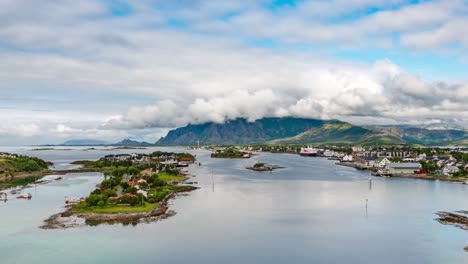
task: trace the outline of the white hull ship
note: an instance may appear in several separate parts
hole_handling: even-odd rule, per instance
[[[301,148],[300,153],[299,151],[299,155],[304,156],[317,156],[319,151],[319,149],[308,147],[304,148]]]

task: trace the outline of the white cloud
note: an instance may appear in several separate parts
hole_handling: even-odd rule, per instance
[[[32,137],[40,134],[41,130],[40,126],[34,123],[29,123],[27,124],[17,124],[13,126],[2,124],[0,127],[0,135],[6,135],[24,137]]]
[[[369,65],[332,58],[323,50],[346,47],[361,50],[368,47],[381,47],[399,52],[405,51],[396,43],[412,49],[454,47],[461,53],[466,52],[468,31],[464,35],[467,10],[466,1],[456,0],[424,2],[410,5],[405,1],[371,1],[367,0],[301,1],[296,8],[282,7],[274,11],[267,9],[264,1],[194,1],[182,6],[171,1],[165,2],[166,12],[148,7],[150,1],[129,2],[133,9],[131,16],[109,17],[110,10],[102,1],[66,1],[36,2],[27,1],[1,1],[0,6],[0,94],[0,133],[44,140],[53,140],[84,137],[117,140],[128,137],[153,141],[168,129],[188,123],[215,122],[241,117],[253,120],[266,116],[295,116],[319,118],[336,118],[368,124],[385,123],[427,123],[433,120],[466,123],[468,90],[467,81],[426,82],[424,77],[415,76],[383,57],[373,65]],[[279,44],[279,48],[271,48],[254,42],[265,37]],[[306,51],[286,49],[290,43],[306,44]],[[181,20],[181,28],[164,26],[166,21]],[[380,8],[371,14],[363,15],[370,8]]]

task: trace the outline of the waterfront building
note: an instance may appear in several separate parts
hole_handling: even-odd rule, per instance
[[[386,170],[391,174],[409,174],[414,173],[420,171],[421,167],[422,167],[420,163],[388,163],[385,167]]]

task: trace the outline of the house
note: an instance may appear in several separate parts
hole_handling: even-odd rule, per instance
[[[146,183],[148,182],[144,179],[136,179],[134,180],[130,182],[129,181],[129,186],[134,187],[140,188],[139,187],[138,185],[142,183]]]
[[[142,190],[138,190],[137,193],[138,194],[139,193],[143,195],[143,197],[147,198],[148,194],[146,191]]]
[[[443,175],[447,176],[451,176],[455,173],[460,171],[461,170],[457,167],[452,165],[446,165],[442,170]]]
[[[356,153],[357,152],[364,152],[365,150],[366,149],[360,146],[353,146],[352,149],[352,151]]]
[[[418,172],[420,171],[422,166],[421,165],[420,163],[387,163],[385,167],[389,174],[409,174],[413,173]]]
[[[150,175],[154,174],[153,170],[154,169],[151,168],[147,169],[140,171],[140,174],[144,176],[152,176]]]
[[[193,158],[191,157],[182,157],[178,159],[180,160],[178,161],[185,162],[193,162]]]
[[[132,153],[131,156],[132,160],[139,162],[148,162],[150,159],[148,155],[146,154],[136,153]]]
[[[374,167],[379,168],[383,168],[388,164],[392,162],[388,159],[389,158],[384,157],[381,157],[377,158],[374,162]]]
[[[370,168],[374,166],[374,160],[370,159],[372,158],[367,158],[357,157],[354,161],[358,167],[362,168],[363,169]]]
[[[137,197],[137,196],[131,193],[127,193],[122,195],[114,197],[109,197],[109,199],[114,200],[120,200],[121,198],[126,196],[127,197],[134,198],[132,197]]]
[[[354,158],[352,155],[348,154],[348,155],[343,156],[342,161],[345,162],[351,162],[355,159]]]
[[[4,152],[0,152],[0,157],[7,158],[13,158],[19,156],[16,154],[12,154]]]
[[[115,159],[115,155],[114,155],[110,154],[112,155],[107,155],[104,157],[106,160],[113,161]]]
[[[114,160],[119,160],[121,161],[130,160],[132,156],[128,154],[118,154],[114,156]]]

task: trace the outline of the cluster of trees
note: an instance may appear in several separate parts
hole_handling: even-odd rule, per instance
[[[438,165],[433,161],[428,161],[428,162],[421,160],[420,163],[422,165],[422,169],[426,170],[430,172],[433,172],[439,169]]]
[[[451,152],[451,155],[456,159],[458,160],[456,161],[468,162],[468,153],[456,152]]]
[[[11,158],[7,158],[7,163],[11,166],[14,171],[19,172],[31,172],[38,171],[46,169],[48,169],[48,163],[45,161],[36,157],[23,156],[19,156],[17,157]]]
[[[253,167],[256,168],[261,168],[265,166],[265,164],[263,163],[256,163],[256,165],[255,163]]]
[[[158,174],[153,174],[149,176],[142,176],[130,167],[120,167],[116,169],[102,181],[98,189],[95,189],[85,201],[87,206],[96,206],[101,207],[114,204],[127,204],[134,206],[141,204],[142,201],[146,201],[150,203],[156,203],[161,201],[169,192],[169,190],[174,186],[167,185],[166,182],[160,179]],[[128,181],[123,181],[123,175],[125,174],[130,175],[130,173],[134,173],[132,179],[140,178],[145,179],[147,183],[143,182],[138,184],[140,189],[147,190],[149,194],[147,198],[143,197],[141,193],[137,193],[138,189],[129,185]],[[122,189],[122,194],[132,194],[132,196],[123,195],[118,199],[112,198],[117,196],[116,188],[120,186]],[[170,175],[178,175],[177,171],[169,170],[165,172]]]
[[[242,158],[244,154],[245,153],[241,151],[234,148],[227,148],[222,151],[215,152],[211,154],[211,157],[214,158]]]
[[[459,170],[458,172],[453,173],[453,177],[467,177],[468,175],[468,170],[467,172],[463,166],[461,166],[460,165]]]
[[[185,158],[193,160],[195,160],[195,156],[189,153],[180,153],[168,152],[160,151],[156,151],[149,154],[150,157],[158,159],[161,157],[175,156],[176,159],[180,161],[180,160]]]

